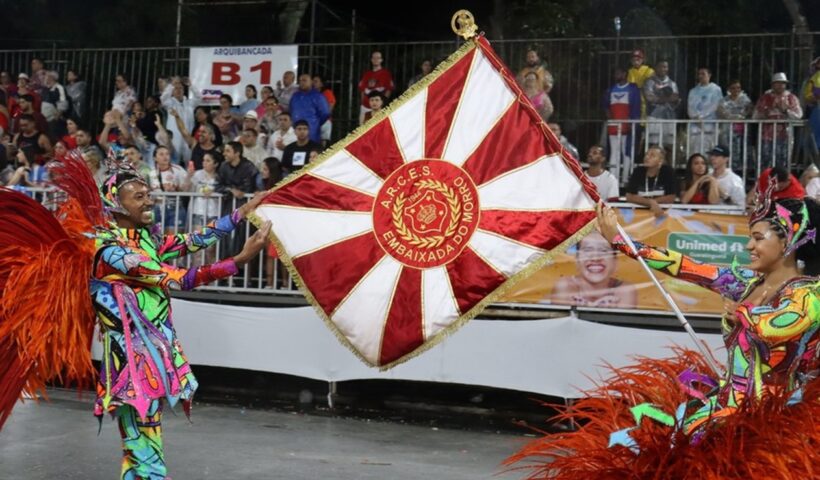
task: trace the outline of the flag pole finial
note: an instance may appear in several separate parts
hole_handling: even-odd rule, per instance
[[[455,34],[462,37],[466,40],[474,38],[477,34],[478,28],[475,22],[473,14],[469,11],[463,9],[456,12],[451,19],[451,28]]]

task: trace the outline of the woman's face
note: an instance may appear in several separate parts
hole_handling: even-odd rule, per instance
[[[263,179],[269,179],[270,177],[270,170],[267,165],[267,164],[263,162],[261,166],[261,175]]]
[[[139,102],[135,102],[132,106],[132,114],[133,114],[135,118],[140,119],[144,117],[145,115],[145,111],[143,105]]]
[[[67,150],[66,145],[61,141],[59,141],[55,144],[54,149],[54,154],[56,158],[62,158],[66,156]]]
[[[702,156],[698,155],[692,161],[691,167],[693,175],[697,176],[701,176],[706,174],[707,169],[705,160]]]
[[[30,166],[29,162],[23,150],[18,150],[16,154],[16,158],[19,165],[24,166]]]
[[[99,160],[96,156],[92,155],[83,155],[84,160],[89,169],[93,172],[97,172],[100,166]]]
[[[424,75],[429,74],[432,70],[432,65],[430,61],[424,61],[421,65],[421,70]]]
[[[746,246],[750,254],[751,260],[748,268],[765,274],[771,272],[781,265],[782,257],[785,246],[785,240],[780,238],[769,222],[764,220],[753,224],[750,228],[750,238]]]
[[[121,90],[127,87],[127,84],[124,78],[124,77],[118,75],[118,76],[115,77],[115,84],[117,88]]]
[[[730,85],[729,85],[728,89],[729,95],[730,93],[731,98],[737,98],[741,92],[742,91],[742,87],[740,83],[734,83]]]
[[[213,157],[209,153],[203,157],[203,168],[207,173],[212,173],[216,171],[216,163]]]
[[[615,253],[608,242],[598,232],[593,232],[582,240],[578,245],[576,257],[576,267],[580,276],[588,283],[594,285],[598,285],[607,282],[614,272],[616,268],[616,260]]]
[[[250,99],[255,97],[256,96],[256,92],[255,91],[252,87],[248,86],[245,90],[245,94],[246,98]]]
[[[200,108],[196,110],[196,121],[201,124],[206,123],[208,116],[207,112],[204,109]]]
[[[68,83],[72,83],[76,81],[77,79],[77,74],[73,71],[70,70],[67,72],[66,79]]]
[[[73,120],[69,119],[66,123],[67,131],[69,135],[74,135],[76,134],[78,129],[78,125]]]
[[[161,148],[157,150],[155,158],[156,165],[162,170],[164,170],[170,167],[171,159],[169,150],[165,148]]]
[[[220,103],[220,107],[224,110],[229,110],[231,107],[231,105],[228,99],[226,98],[221,98],[219,102]]]

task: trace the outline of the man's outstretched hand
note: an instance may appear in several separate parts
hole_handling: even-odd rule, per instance
[[[271,229],[271,221],[266,221],[259,230],[247,239],[241,252],[233,258],[238,265],[242,265],[246,264],[258,255],[261,250],[269,243],[269,236]]]

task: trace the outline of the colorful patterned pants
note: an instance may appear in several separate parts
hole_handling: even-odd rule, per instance
[[[160,400],[153,400],[145,418],[140,418],[136,410],[128,405],[123,405],[117,408],[117,417],[123,445],[123,454],[121,480],[165,480],[167,471],[164,459],[164,454],[162,440],[161,421],[162,407]]]

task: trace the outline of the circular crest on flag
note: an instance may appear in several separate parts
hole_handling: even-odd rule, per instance
[[[479,222],[478,192],[472,178],[460,168],[447,161],[426,159],[409,162],[399,168],[388,177],[377,194],[373,212],[374,232],[382,248],[395,259],[407,266],[415,268],[430,268],[448,263],[458,256],[468,243]]]

